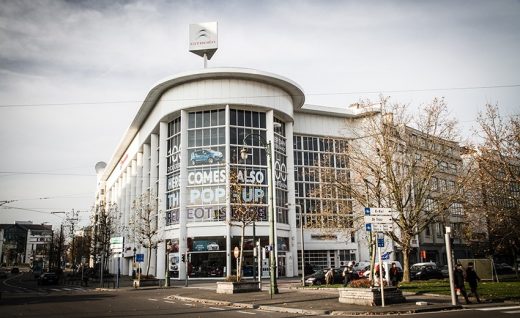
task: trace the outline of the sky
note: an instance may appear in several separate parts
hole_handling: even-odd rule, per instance
[[[306,95],[306,103],[343,108],[361,100],[377,100],[380,93],[391,98],[392,102],[407,103],[413,109],[438,97],[444,97],[452,117],[458,120],[462,139],[473,138],[477,115],[487,103],[498,105],[502,116],[520,115],[520,1],[228,1],[94,1],[0,0],[0,202],[0,222],[30,221],[58,226],[78,210],[79,225],[88,225],[96,187],[95,164],[100,161],[108,162],[149,90],[163,79],[178,73],[202,68],[204,60],[188,51],[189,23],[218,21],[218,50],[208,63],[208,67],[245,67],[274,73],[291,79],[302,87]]]

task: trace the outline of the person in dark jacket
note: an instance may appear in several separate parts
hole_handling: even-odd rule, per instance
[[[482,303],[481,302],[477,289],[480,279],[475,270],[473,266],[473,262],[469,262],[466,271],[466,280],[469,284],[471,292],[476,298],[478,303]]]
[[[392,286],[396,286],[397,287],[399,280],[400,276],[399,271],[397,267],[395,262],[393,262],[391,267],[389,271],[389,276],[391,283]]]
[[[457,263],[456,268],[454,271],[454,281],[455,289],[459,291],[461,293],[460,294],[464,296],[466,303],[469,304],[471,303],[468,298],[465,288],[464,281],[465,281],[464,276],[464,271],[462,265],[459,263]],[[459,293],[456,293],[456,297],[457,303],[459,303],[458,299],[458,295]]]

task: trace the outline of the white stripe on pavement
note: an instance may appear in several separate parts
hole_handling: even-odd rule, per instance
[[[225,310],[223,308],[213,307],[209,307],[210,309],[219,310]]]
[[[480,308],[474,310],[485,311],[492,311],[503,310],[516,309],[520,309],[520,306],[505,306],[500,307],[496,307]]]
[[[252,312],[242,311],[237,311],[237,312],[245,314],[255,315],[257,313]]]
[[[164,301],[165,303],[174,304],[176,303],[172,301]]]
[[[520,310],[516,311],[506,311],[503,313],[511,314],[515,314],[520,313]]]
[[[147,299],[150,301],[159,301],[156,299]]]

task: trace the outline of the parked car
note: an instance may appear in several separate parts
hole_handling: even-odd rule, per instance
[[[370,269],[370,262],[366,262],[362,261],[364,262],[359,262],[354,265],[353,270],[353,278],[356,279],[363,278],[364,276],[364,272]]]
[[[449,276],[449,272],[448,265],[443,265],[445,266],[442,266],[440,270],[441,270],[441,274],[442,273],[444,278],[448,278]]]
[[[211,164],[215,162],[219,162],[223,160],[224,158],[222,152],[213,150],[211,149],[198,149],[200,150],[195,150],[191,155],[191,161],[192,165],[201,164],[208,163],[206,164]]]
[[[19,274],[20,272],[19,268],[17,267],[13,267],[11,270],[11,274]]]
[[[48,273],[43,273],[38,279],[38,285],[53,285],[58,284],[59,279],[57,274],[53,272],[46,272]]]
[[[497,274],[513,274],[514,272],[514,271],[513,267],[506,263],[498,263],[500,264],[495,264],[495,266]]]
[[[326,283],[325,279],[325,275],[328,270],[329,269],[321,269],[310,275],[305,278],[305,285],[313,286],[316,285],[321,285]],[[343,270],[342,268],[334,268],[333,271],[333,284],[338,284],[343,282],[343,278],[342,274]]]
[[[410,278],[413,280],[419,280],[438,279],[442,279],[444,278],[443,274],[440,270],[435,263],[418,263],[410,266]]]

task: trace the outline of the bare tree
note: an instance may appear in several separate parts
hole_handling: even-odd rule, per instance
[[[93,215],[94,220],[93,221],[94,227],[93,234],[93,238],[91,241],[91,251],[94,251],[94,257],[102,253],[106,253],[107,256],[110,251],[110,239],[116,228],[116,223],[114,220],[118,218],[119,211],[116,203],[108,204],[103,202],[95,207],[95,212]],[[102,266],[104,270],[107,266],[109,257],[105,257]]]
[[[230,190],[232,206],[231,224],[240,227],[241,234],[240,241],[240,251],[236,278],[239,282],[241,279],[241,271],[244,257],[243,254],[244,250],[245,232],[246,227],[250,225],[258,219],[259,210],[260,206],[251,202],[252,201],[246,199],[246,192],[258,186],[253,184],[247,185],[240,183],[237,171],[233,169],[230,174]]]
[[[159,212],[157,210],[157,197],[148,191],[137,197],[133,202],[131,218],[129,224],[131,233],[135,238],[135,243],[137,243],[144,247],[147,251],[147,263],[146,276],[149,276],[150,264],[151,262],[152,250],[157,249],[159,243],[162,241],[159,237],[158,216]]]
[[[472,207],[477,220],[485,220],[488,237],[488,250],[490,255],[502,254],[511,255],[514,263],[520,251],[520,125],[520,116],[515,116],[505,119],[499,114],[498,107],[487,104],[484,112],[479,114],[477,121],[480,128],[476,131],[482,138],[482,142],[472,154],[473,163],[478,169],[478,176],[479,182],[475,182],[473,189],[474,198]]]
[[[409,281],[409,259],[412,248],[412,240],[432,223],[450,224],[450,212],[454,204],[461,204],[461,190],[467,179],[462,172],[458,144],[453,141],[457,139],[456,122],[448,117],[447,107],[443,99],[435,99],[430,103],[422,106],[415,115],[409,113],[408,105],[398,104],[390,104],[387,98],[382,98],[379,102],[381,112],[373,113],[364,119],[362,132],[354,138],[346,152],[349,158],[351,175],[351,196],[360,206],[390,207],[395,213],[393,217],[396,229],[387,233],[402,250],[404,274],[403,281]],[[439,184],[440,180],[444,180],[447,184]],[[365,108],[371,104],[360,105]]]

